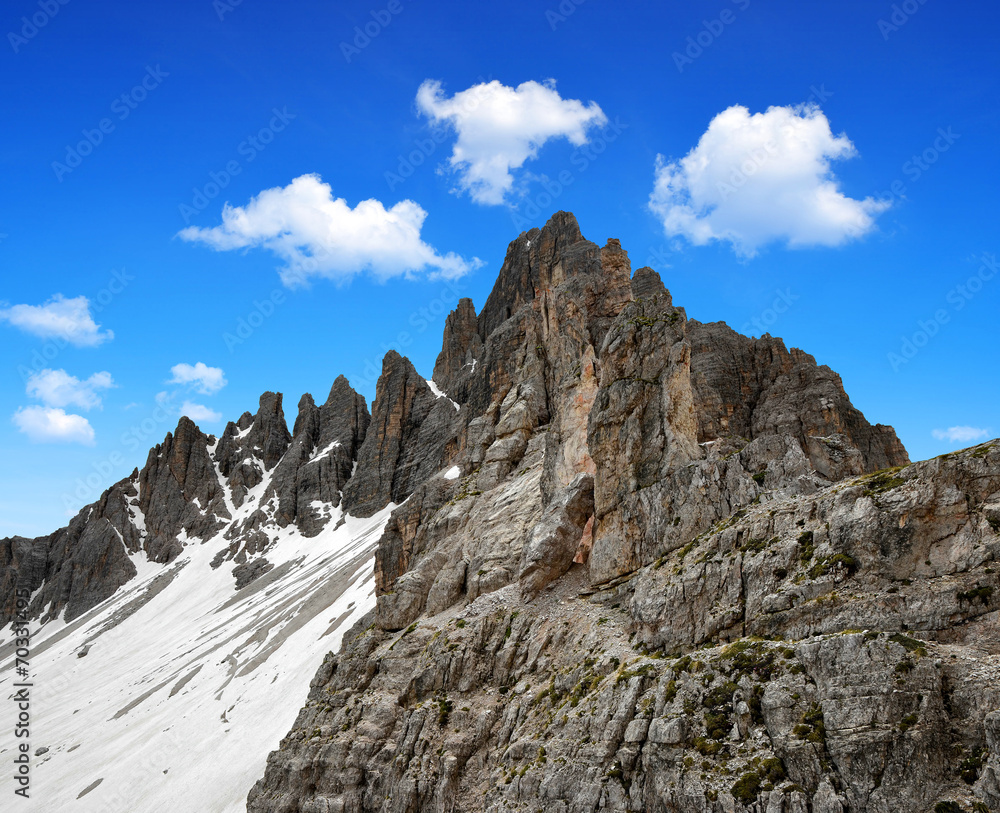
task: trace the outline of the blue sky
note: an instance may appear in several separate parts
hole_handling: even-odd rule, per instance
[[[440,344],[444,315],[462,295],[483,306],[510,240],[560,209],[573,210],[591,241],[619,237],[635,268],[652,264],[691,317],[782,337],[841,373],[849,395],[870,420],[894,425],[915,460],[999,435],[996,317],[1000,283],[989,258],[1000,251],[997,227],[999,8],[987,2],[724,0],[697,3],[517,2],[503,4],[182,0],[168,4],[11,0],[1,15],[0,270],[0,536],[45,534],[137,465],[186,410],[216,434],[268,389],[284,392],[289,422],[302,392],[321,400],[341,372],[370,400],[385,349],[396,347],[429,377]]]

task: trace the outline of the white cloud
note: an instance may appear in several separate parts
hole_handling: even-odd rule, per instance
[[[243,207],[223,206],[222,225],[212,228],[189,227],[178,233],[184,240],[203,242],[219,251],[261,246],[278,255],[288,265],[280,271],[286,285],[304,284],[311,276],[345,280],[366,270],[381,280],[396,276],[425,272],[434,277],[457,278],[482,263],[476,258],[469,262],[453,253],[442,255],[422,240],[420,234],[427,213],[415,202],[404,200],[387,209],[379,200],[364,200],[352,209],[343,198],[334,198],[331,187],[313,173],[294,179],[288,186],[264,190]]]
[[[221,368],[210,367],[202,362],[198,362],[194,365],[183,363],[174,365],[171,369],[173,376],[167,383],[192,386],[197,392],[210,395],[218,392],[228,383]]]
[[[206,406],[189,401],[185,401],[181,408],[181,414],[186,416],[196,423],[200,422],[211,423],[219,421],[222,417],[221,413],[213,410]]]
[[[815,105],[771,107],[766,112],[751,115],[746,107],[732,106],[715,117],[695,148],[679,161],[668,161],[658,155],[650,207],[660,218],[669,236],[682,236],[699,246],[714,240],[729,241],[741,256],[752,257],[762,245],[784,241],[789,247],[836,246],[866,234],[874,228],[875,218],[891,204],[872,199],[856,200],[842,194],[830,163],[857,155],[857,151],[845,133],[834,137],[826,116]]]
[[[90,301],[84,296],[65,298],[61,294],[57,294],[43,305],[32,305],[20,304],[7,307],[0,307],[0,321],[7,321],[14,326],[39,337],[63,339],[74,345],[82,347],[99,345],[113,338],[113,332],[109,330],[102,331],[100,325],[96,324],[90,312]]]
[[[471,87],[449,98],[445,96],[440,82],[426,79],[419,88],[416,99],[419,111],[436,123],[450,125],[458,136],[448,163],[458,175],[459,189],[469,193],[476,203],[501,205],[515,183],[511,170],[521,168],[527,160],[535,158],[543,145],[551,139],[566,138],[575,146],[585,145],[589,128],[606,124],[607,117],[596,103],[561,98],[555,87],[555,81],[550,79],[542,83],[527,81],[515,88],[505,86],[496,80]]]
[[[21,407],[15,414],[12,419],[17,428],[34,442],[49,443],[79,443],[90,446],[95,443],[95,433],[88,420],[83,416],[67,413],[62,409],[38,406]]]
[[[111,374],[107,372],[99,372],[82,381],[62,370],[45,369],[31,375],[27,382],[27,394],[42,401],[46,406],[57,407],[76,406],[86,410],[101,406],[101,397],[97,392],[115,387]]]
[[[971,443],[988,438],[990,434],[990,429],[967,426],[956,426],[945,429],[936,429],[932,431],[933,437],[938,440],[962,443]]]

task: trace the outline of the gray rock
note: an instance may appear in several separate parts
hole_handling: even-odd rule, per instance
[[[260,577],[272,570],[274,566],[263,557],[259,557],[235,566],[232,572],[236,582],[236,590],[239,591]]]
[[[358,453],[358,470],[344,488],[344,508],[355,516],[370,516],[392,502],[401,503],[423,482],[445,465],[454,455],[458,421],[455,407],[448,398],[438,398],[408,360],[391,350],[384,359],[370,426]]]
[[[594,510],[593,477],[587,474],[580,474],[548,505],[539,522],[532,530],[530,537],[522,552],[519,579],[523,595],[530,598],[569,570],[580,547],[584,529]]]
[[[295,523],[306,536],[314,536],[325,526],[329,518],[328,510],[340,504],[341,492],[353,473],[353,468],[370,422],[370,416],[364,399],[352,389],[344,376],[339,376],[335,382],[323,407],[316,407],[310,394],[303,395],[289,447],[274,471],[268,496],[277,496],[276,520],[281,527]]]

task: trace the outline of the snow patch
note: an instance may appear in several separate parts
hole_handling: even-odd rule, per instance
[[[453,405],[456,411],[460,410],[459,404],[452,400],[438,387],[434,381],[429,379],[426,382],[434,395],[438,398],[445,398]]]
[[[342,445],[340,441],[334,441],[314,456],[310,458],[309,463],[314,463],[327,457],[334,449],[339,447]]]
[[[212,569],[208,564],[228,543],[221,532],[203,544],[189,544],[169,567],[147,561],[144,551],[132,555],[139,574],[109,599],[77,620],[32,624],[34,688],[32,747],[49,747],[45,757],[35,761],[33,795],[45,802],[35,810],[85,811],[126,810],[142,813],[172,809],[243,813],[251,785],[263,774],[266,756],[290,729],[325,653],[338,648],[343,634],[375,604],[373,563],[377,542],[395,505],[389,505],[371,519],[347,517],[339,529],[330,524],[314,538],[304,538],[294,526],[275,530],[267,556],[277,575],[256,591],[253,583],[237,594],[229,568]],[[0,698],[10,695],[14,681],[13,658],[0,665]],[[267,480],[252,490],[257,500],[232,511],[236,522],[250,514],[267,486]],[[0,797],[8,799],[15,789],[12,771],[0,772]],[[12,639],[10,628],[0,630],[0,647]],[[0,744],[0,760],[12,755]],[[79,800],[79,793],[103,779]],[[335,517],[341,511],[324,506]]]

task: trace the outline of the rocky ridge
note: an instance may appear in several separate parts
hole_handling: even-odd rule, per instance
[[[336,380],[325,403],[318,408],[309,394],[302,397],[293,433],[289,434],[279,393],[263,393],[256,414],[244,413],[237,422],[229,422],[220,438],[206,435],[189,419],[182,416],[175,431],[150,450],[145,466],[108,489],[97,502],[84,508],[64,529],[37,539],[12,538],[0,540],[0,623],[9,623],[14,613],[15,586],[34,593],[27,615],[43,622],[57,618],[70,622],[93,609],[136,576],[139,560],[170,565],[188,544],[200,544],[222,532],[229,545],[219,550],[212,564],[233,567],[237,587],[242,588],[271,569],[265,555],[279,530],[293,524],[307,537],[317,535],[332,518],[358,458],[371,419],[365,402],[342,375]]]

